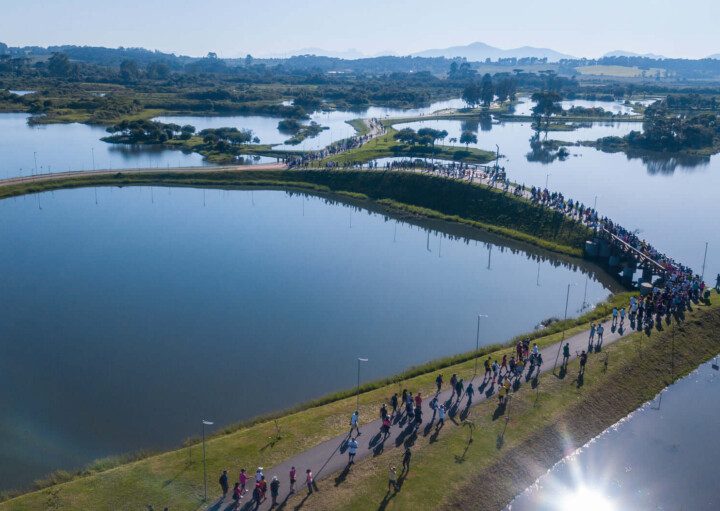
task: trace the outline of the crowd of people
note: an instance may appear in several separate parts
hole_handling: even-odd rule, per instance
[[[386,133],[386,129],[380,120],[375,118],[367,119],[368,132],[362,135],[357,135],[336,141],[322,149],[314,151],[308,151],[300,155],[293,156],[286,159],[288,168],[305,168],[312,167],[319,161],[329,157],[341,154],[360,147],[371,140]],[[326,162],[325,167],[329,169],[341,166],[333,162]]]

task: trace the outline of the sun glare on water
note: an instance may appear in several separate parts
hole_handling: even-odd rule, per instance
[[[586,487],[581,487],[561,499],[561,504],[558,508],[558,511],[616,511],[616,507],[612,503],[612,502],[600,493]]]

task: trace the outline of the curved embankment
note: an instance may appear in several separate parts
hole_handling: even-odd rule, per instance
[[[162,185],[171,186],[254,187],[300,189],[345,195],[357,199],[376,201],[381,207],[409,214],[459,222],[520,240],[549,250],[574,256],[581,256],[584,244],[591,234],[587,228],[555,211],[533,204],[529,201],[483,185],[412,172],[299,170],[285,170],[278,165],[263,170],[256,167],[213,168],[136,171],[112,171],[73,173],[0,181],[0,199],[25,194],[67,188],[94,186]]]

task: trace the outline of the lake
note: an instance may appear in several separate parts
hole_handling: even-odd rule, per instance
[[[608,154],[590,147],[568,146],[570,156],[564,162],[548,154],[531,152],[529,140],[533,133],[529,123],[509,122],[471,126],[477,130],[478,143],[470,146],[494,150],[497,143],[502,156],[500,165],[505,167],[510,180],[530,186],[548,187],[592,207],[597,199],[597,210],[630,229],[639,231],[640,235],[671,256],[701,272],[704,257],[705,243],[710,243],[705,273],[706,280],[714,284],[716,274],[720,273],[720,229],[710,227],[706,219],[720,217],[720,202],[716,199],[720,186],[720,154],[707,158],[630,158],[622,153]],[[642,130],[641,123],[606,121],[572,131],[550,132],[547,138],[571,142],[596,139],[608,135],[622,136],[633,130]],[[433,120],[396,125],[416,129],[426,126],[449,131],[449,137],[459,138],[461,131],[470,127],[467,121]]]
[[[569,312],[577,316],[584,302],[597,303],[617,287],[591,264],[557,256],[492,235],[441,222],[408,223],[319,197],[279,191],[206,190],[187,188],[126,187],[67,190],[0,200],[0,235],[11,242],[0,244],[0,384],[0,488],[21,486],[56,468],[76,468],[96,458],[146,448],[169,448],[198,433],[201,418],[214,419],[219,426],[280,409],[355,385],[355,357],[366,356],[361,380],[374,380],[429,360],[474,349],[477,313],[487,314],[480,331],[482,344],[502,341],[533,328],[545,318],[564,314],[566,284],[572,283]]]
[[[512,502],[507,509],[513,511],[565,511],[579,509],[590,509],[600,511],[645,510],[679,510],[708,511],[720,509],[720,495],[717,490],[718,475],[715,465],[720,456],[720,444],[717,440],[717,425],[720,420],[720,376],[709,361],[689,375],[669,387],[657,397],[610,428],[555,466]]]

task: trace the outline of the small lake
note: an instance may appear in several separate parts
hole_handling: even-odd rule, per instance
[[[187,188],[128,187],[67,190],[0,200],[0,237],[11,242],[0,244],[0,408],[0,488],[18,487],[56,468],[76,468],[96,458],[146,448],[169,448],[198,433],[201,418],[211,418],[221,426],[354,386],[356,356],[370,358],[363,368],[363,382],[393,374],[428,360],[474,349],[477,313],[490,315],[481,325],[481,344],[501,341],[534,328],[543,319],[564,314],[566,284],[572,283],[569,314],[578,315],[584,299],[593,304],[605,298],[616,285],[590,264],[557,256],[488,234],[441,222],[408,223],[319,197],[279,191],[206,190]]]
[[[630,100],[630,104],[627,104],[623,101],[610,101],[588,100],[577,99],[561,101],[561,105],[564,110],[568,110],[573,107],[594,108],[603,108],[606,112],[610,112],[617,115],[638,115],[633,109],[633,105],[637,103],[643,106],[647,106],[657,101],[657,97],[648,99],[637,99]],[[513,113],[517,115],[523,115],[528,116],[532,115],[532,109],[535,103],[527,96],[518,98],[519,103],[515,105]]]
[[[717,426],[720,421],[720,376],[708,361],[687,377],[669,387],[653,400],[613,426],[558,464],[511,503],[507,509],[513,511],[564,511],[586,509],[601,511],[648,510],[678,510],[711,511],[720,509],[720,497],[716,464],[720,456],[720,443],[717,438]]]

